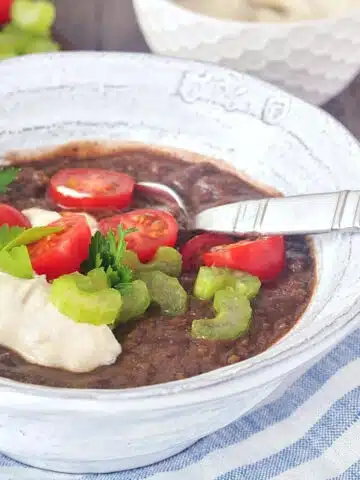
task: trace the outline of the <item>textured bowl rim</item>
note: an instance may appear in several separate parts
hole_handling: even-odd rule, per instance
[[[172,8],[185,12],[196,18],[204,20],[205,19],[212,22],[221,23],[224,25],[232,25],[245,26],[248,28],[257,28],[261,26],[279,28],[287,26],[293,28],[299,26],[315,26],[324,25],[350,16],[354,13],[360,11],[360,7],[353,7],[344,11],[343,13],[332,16],[306,20],[283,22],[254,22],[243,20],[228,19],[215,17],[205,14],[193,11],[180,4],[178,4],[176,0],[155,0],[172,6]],[[141,0],[134,0],[134,3],[137,3]]]
[[[96,410],[102,402],[111,402],[115,411],[118,410],[144,408],[145,403],[151,405],[152,409],[168,408],[170,404],[183,405],[196,402],[203,403],[208,398],[221,398],[231,395],[239,390],[243,392],[281,378],[325,352],[354,329],[353,321],[359,313],[357,311],[339,327],[323,330],[312,337],[310,344],[298,346],[289,353],[288,350],[279,353],[266,361],[265,369],[261,358],[268,350],[245,361],[186,379],[155,385],[124,389],[75,389],[27,384],[0,377],[0,387],[4,403],[8,394],[18,395],[19,401],[30,394],[33,400],[29,408],[36,408],[43,404],[40,400],[51,399],[53,407],[83,408],[86,401],[88,408]],[[0,75],[3,64],[5,68],[25,64],[31,68],[41,57],[46,60],[50,69],[49,61],[59,66],[69,58],[77,57],[96,60],[104,57],[115,61],[123,58],[134,59],[141,62],[142,57],[152,61],[163,61],[180,64],[188,67],[192,65],[203,66],[218,72],[230,73],[234,70],[204,62],[139,53],[95,52],[63,52],[52,54],[38,54],[4,60],[0,65]],[[293,105],[301,105],[310,113],[321,117],[332,124],[349,144],[360,153],[360,145],[351,133],[328,113],[272,85],[246,74],[238,74],[251,83],[272,93],[279,93],[292,100]],[[348,310],[342,311],[338,318],[348,315],[352,310],[352,305]],[[246,386],[241,382],[235,382],[246,379]],[[155,397],[157,400],[156,405],[152,404]],[[256,365],[249,365],[255,359]],[[288,360],[290,356],[292,361],[290,366]],[[249,366],[252,371],[246,372]]]

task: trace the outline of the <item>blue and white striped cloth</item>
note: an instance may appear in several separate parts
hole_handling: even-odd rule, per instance
[[[289,388],[281,398],[248,414],[229,426],[206,438],[173,458],[145,468],[120,473],[92,475],[72,475],[46,472],[22,466],[5,457],[0,457],[0,480],[207,480],[269,480],[360,480],[360,329],[340,344]]]

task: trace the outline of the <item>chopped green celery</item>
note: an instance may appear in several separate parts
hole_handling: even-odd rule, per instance
[[[194,337],[209,340],[233,340],[245,334],[248,330],[250,326],[252,314],[250,303],[248,298],[231,287],[227,287],[226,289],[217,291],[214,297],[214,309],[216,313],[215,318],[194,320],[192,323],[191,335]]]
[[[135,280],[124,288],[122,295],[123,304],[119,315],[116,321],[115,326],[128,322],[130,320],[140,316],[144,314],[148,308],[151,301],[149,292],[145,282],[139,280]]]
[[[232,287],[250,299],[256,296],[260,288],[261,284],[259,279],[247,273],[228,269],[227,268],[209,267],[200,267],[195,283],[194,290],[194,295],[198,298],[204,300],[211,300],[218,291],[228,287]]]
[[[152,272],[139,272],[138,275],[139,279],[146,283],[149,292],[151,301],[159,305],[163,314],[173,316],[185,313],[187,306],[187,294],[177,278],[169,276],[160,271],[154,271]]]
[[[91,283],[90,288],[93,288],[92,292],[93,291],[103,290],[110,287],[107,276],[103,268],[98,268],[91,270],[87,275],[87,276],[91,281]]]
[[[151,261],[140,266],[141,271],[160,271],[170,276],[175,277],[179,277],[181,273],[182,267],[182,257],[180,253],[175,249],[167,246],[160,246],[155,255]]]
[[[0,252],[0,271],[6,273],[15,277],[25,279],[29,279],[33,278],[33,270],[30,259],[28,251],[26,246],[20,246],[12,248],[10,251],[2,250]]]
[[[182,269],[182,256],[176,249],[166,246],[160,246],[155,255],[151,261],[147,263],[141,263],[136,253],[129,250],[125,251],[122,263],[137,271],[143,272],[154,271],[160,271],[172,277],[179,277]]]
[[[101,269],[95,269],[99,271],[92,271],[88,277],[77,272],[60,277],[52,283],[50,293],[50,298],[55,307],[63,314],[75,321],[80,323],[89,323],[95,325],[109,325],[113,324],[121,311],[122,303],[122,296],[118,291],[107,286],[107,281],[105,272]]]
[[[12,5],[11,10],[11,16],[13,24],[23,31],[36,35],[50,36],[50,31],[55,19],[56,13],[54,4],[48,0],[39,0],[35,1],[29,0],[15,0]]]
[[[248,299],[252,299],[258,294],[261,287],[261,282],[259,278],[255,276],[249,274],[245,272],[237,271],[233,270],[232,273],[236,280],[234,288],[240,293],[243,293]]]
[[[126,250],[123,255],[121,262],[123,265],[127,266],[134,271],[139,269],[142,264],[141,263],[136,253],[130,250]]]

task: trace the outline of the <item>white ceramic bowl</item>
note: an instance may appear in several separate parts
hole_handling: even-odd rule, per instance
[[[72,140],[141,141],[164,147],[178,147],[225,160],[228,165],[259,182],[272,186],[286,194],[306,193],[342,189],[356,189],[360,186],[359,145],[345,129],[325,113],[257,80],[216,66],[144,55],[107,53],[70,53],[24,57],[2,62],[0,68],[0,157],[11,150],[51,147]],[[189,379],[155,386],[113,391],[73,390],[39,387],[0,379],[0,451],[13,458],[32,465],[54,470],[72,472],[107,472],[143,466],[173,455],[201,438],[230,423],[283,388],[358,325],[360,261],[360,236],[334,234],[315,238],[319,282],[311,304],[296,327],[284,338],[264,353],[249,360]]]
[[[283,24],[269,24],[222,20],[195,13],[178,5],[172,0],[133,0],[138,20],[147,42],[154,53],[198,60],[213,62],[242,72],[246,72],[272,83],[308,101],[318,104],[322,104],[340,92],[353,79],[360,67],[360,9],[345,12],[341,17],[311,21]]]

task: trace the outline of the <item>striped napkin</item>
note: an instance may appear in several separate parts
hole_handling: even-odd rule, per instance
[[[200,441],[185,451],[170,459],[148,467],[120,473],[92,475],[71,475],[47,472],[25,467],[5,457],[0,457],[0,480],[208,480],[356,480],[360,480],[360,329],[346,339],[291,386],[283,396],[241,418],[229,426]]]

